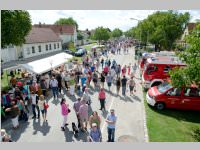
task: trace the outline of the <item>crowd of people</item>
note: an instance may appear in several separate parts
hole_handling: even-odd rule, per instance
[[[129,49],[132,45],[131,41],[115,40],[117,41],[109,41],[106,46],[106,48],[101,50],[101,54],[99,56],[97,49],[93,49],[90,54],[82,57],[82,64],[76,63],[72,65],[72,69],[66,70],[64,66],[61,66],[56,69],[54,69],[47,73],[42,75],[38,75],[22,72],[22,80],[18,81],[13,73],[10,80],[11,90],[7,92],[2,90],[2,114],[9,114],[12,121],[13,127],[15,129],[19,128],[19,120],[28,121],[29,115],[32,114],[32,119],[40,119],[42,113],[43,122],[47,122],[48,117],[47,112],[49,106],[47,100],[50,96],[52,91],[53,99],[60,102],[61,114],[63,118],[63,122],[61,124],[61,130],[64,131],[69,124],[68,120],[68,116],[71,112],[67,99],[61,96],[61,93],[65,93],[62,91],[67,91],[65,94],[70,97],[77,95],[78,97],[76,101],[73,105],[73,110],[76,114],[78,127],[81,132],[88,132],[89,127],[89,132],[88,141],[95,142],[102,142],[102,136],[100,128],[101,124],[101,118],[95,110],[90,117],[89,115],[89,105],[92,105],[92,100],[88,91],[92,87],[98,91],[98,98],[100,106],[99,110],[106,111],[105,103],[107,98],[105,88],[105,83],[106,81],[109,92],[114,93],[112,89],[115,85],[117,96],[122,88],[122,95],[127,96],[127,87],[129,87],[130,95],[133,95],[136,90],[136,84],[134,80],[134,75],[137,68],[137,64],[128,64],[123,66],[114,59],[110,59],[108,56],[109,53],[120,54],[122,50],[124,54],[129,53]],[[115,142],[115,127],[117,119],[114,109],[111,109],[109,114],[106,119],[108,135],[108,142]],[[72,130],[76,130],[75,126]]]

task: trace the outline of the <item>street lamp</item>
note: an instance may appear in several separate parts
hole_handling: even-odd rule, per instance
[[[139,24],[142,20],[141,20],[134,18],[130,18],[130,20],[133,20],[138,21]],[[141,32],[142,32],[140,28],[140,47],[141,45]]]

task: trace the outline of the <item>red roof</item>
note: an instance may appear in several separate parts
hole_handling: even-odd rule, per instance
[[[74,34],[74,30],[77,28],[73,25],[55,25],[41,24],[37,24],[35,25],[34,26],[34,27],[45,28],[49,28],[53,30],[56,34]]]
[[[28,35],[25,37],[26,41],[25,43],[27,44],[36,43],[41,43],[54,42],[61,41],[61,40],[58,35],[57,35],[50,29],[46,28],[42,28],[32,27],[32,28]]]

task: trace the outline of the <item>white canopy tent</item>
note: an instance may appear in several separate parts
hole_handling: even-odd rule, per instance
[[[63,64],[65,64],[67,61],[68,60],[74,56],[64,53],[60,53],[58,54],[57,54],[53,56],[42,59],[27,63],[28,64],[21,64],[20,67],[25,69],[36,74],[41,74],[47,72],[52,69],[60,66]]]

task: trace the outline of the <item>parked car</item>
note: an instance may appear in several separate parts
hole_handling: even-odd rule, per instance
[[[154,106],[158,109],[161,110],[165,108],[183,109],[194,110],[200,110],[200,88],[194,85],[192,85],[189,87],[183,88],[185,87],[179,88],[174,87],[168,82],[164,82],[164,83],[158,86],[153,87],[149,89],[146,95],[146,99],[148,104],[152,106]]]
[[[76,50],[75,55],[76,56],[80,57],[86,54],[87,53],[86,49],[81,48],[77,48],[77,52]]]
[[[74,56],[76,54],[70,50],[65,50],[63,51],[69,54]]]

